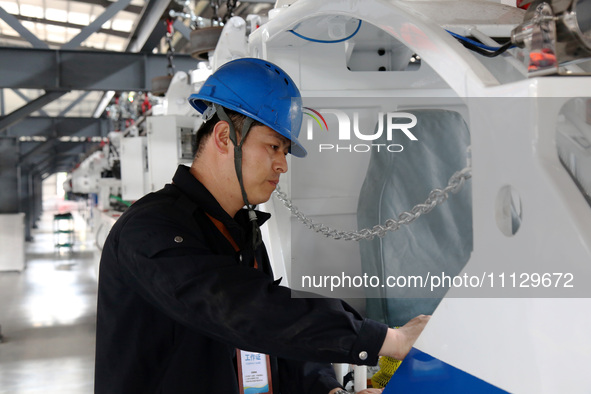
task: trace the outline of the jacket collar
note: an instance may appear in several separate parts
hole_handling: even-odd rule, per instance
[[[238,223],[242,227],[248,224],[248,211],[244,208],[238,211],[234,218],[230,217],[227,212],[223,209],[214,197],[205,186],[190,173],[190,168],[180,164],[173,178],[173,183],[191,200],[198,204],[202,209],[210,215],[223,223],[228,227],[234,226]],[[257,221],[260,226],[268,220],[272,216],[268,213],[255,210],[257,217]]]

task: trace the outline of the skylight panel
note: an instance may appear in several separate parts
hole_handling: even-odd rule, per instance
[[[133,26],[133,20],[119,19],[115,19],[112,23],[112,29],[120,31],[129,32],[132,30]]]
[[[88,15],[92,13],[99,15],[104,11],[103,7],[96,5],[90,4],[74,1],[68,1],[70,13],[76,13]]]
[[[90,15],[87,13],[73,12],[69,12],[68,15],[68,22],[79,25],[88,25],[90,22]]]
[[[42,18],[44,17],[43,12],[43,8],[40,6],[28,4],[21,4],[20,9],[20,14],[24,16],[36,18]]]
[[[85,46],[94,48],[99,49],[104,49],[105,45],[105,41],[107,41],[108,37],[110,37],[103,33],[96,33],[92,35],[82,44]]]
[[[18,5],[16,2],[0,1],[0,7],[1,7],[7,12],[14,15],[18,15],[19,13]]]
[[[35,23],[30,21],[21,21],[22,26],[26,28],[28,30],[32,32],[35,30]]]
[[[49,23],[46,27],[47,32],[50,33],[56,34],[60,34],[64,35],[64,27],[50,24]]]
[[[62,22],[66,22],[67,20],[67,13],[65,10],[52,8],[46,8],[45,15],[46,15],[46,19],[54,21]]]

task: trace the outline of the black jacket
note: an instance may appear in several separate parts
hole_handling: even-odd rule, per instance
[[[338,386],[329,362],[345,362],[359,364],[375,364],[387,330],[385,325],[363,318],[347,304],[337,299],[292,297],[292,291],[274,281],[264,245],[255,252],[259,269],[253,268],[253,252],[247,250],[249,237],[246,211],[240,211],[233,219],[225,212],[205,187],[192,176],[187,167],[180,166],[171,183],[158,192],[149,194],[132,205],[115,224],[107,238],[100,262],[96,349],[95,392],[100,394],[169,393],[238,393],[235,367],[235,348],[272,354],[274,393],[325,393]],[[242,251],[237,253],[204,212],[223,222]],[[268,213],[258,213],[261,223],[268,219]]]

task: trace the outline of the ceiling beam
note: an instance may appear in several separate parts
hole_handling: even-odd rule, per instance
[[[14,16],[6,11],[0,6],[0,17],[22,37],[32,44],[34,48],[48,48],[48,45],[38,38],[21,24]]]
[[[55,163],[54,155],[50,155],[45,157],[45,158],[37,163],[30,163],[20,167],[23,168],[28,167],[25,171],[29,173],[29,176],[33,177],[40,176],[42,180],[44,180],[43,176],[43,172],[50,169]]]
[[[41,154],[50,149],[53,148],[57,141],[56,139],[50,139],[44,142],[39,143],[33,148],[26,153],[20,156],[19,161],[19,165],[23,165],[30,161],[35,161],[32,159],[39,159],[41,156]]]
[[[8,135],[17,137],[32,136],[40,136],[48,138],[44,141],[20,141],[22,155],[19,159],[21,165],[29,165],[39,168],[41,162],[45,161],[49,158],[55,158],[54,168],[50,171],[69,171],[89,146],[98,145],[91,141],[91,137],[106,137],[110,129],[110,121],[107,119],[63,117],[59,118],[43,117],[30,117],[23,120],[8,130]],[[81,141],[64,141],[60,138],[66,136],[81,137]]]
[[[96,5],[103,6],[101,7],[107,8],[108,6],[112,5],[112,2],[107,0],[76,0],[76,2]],[[139,14],[142,12],[143,7],[141,6],[134,5],[130,4],[124,8],[124,11],[132,13]]]
[[[171,2],[170,0],[154,0],[147,3],[145,8],[136,28],[132,34],[126,49],[127,52],[137,52],[144,49],[145,46],[149,41],[151,44],[154,40],[157,43],[164,34],[165,30],[159,23],[169,6]],[[155,46],[155,45],[145,50],[150,53]],[[151,37],[157,34],[157,38]]]
[[[66,94],[68,91],[50,91],[21,107],[9,114],[0,119],[0,135],[2,135],[6,129],[12,125],[17,123],[30,114],[42,108],[47,104]]]
[[[24,101],[27,103],[28,103],[32,100],[30,98],[23,93],[18,89],[12,89],[12,91]],[[43,116],[48,116],[46,112],[41,109],[40,108],[39,113]]]
[[[145,53],[127,53],[104,51],[86,51],[41,49],[6,47],[0,47],[0,88],[22,89],[41,89],[52,91],[86,90],[103,91],[150,91],[152,78],[166,74],[167,66],[166,55],[161,55]],[[175,69],[181,71],[189,71],[196,68],[197,61],[189,56],[179,54],[174,57]]]
[[[166,28],[160,21],[164,13],[170,4],[172,0],[155,0],[147,2],[141,12],[142,14],[137,24],[128,41],[125,51],[133,53],[142,52],[151,53],[153,48],[157,46],[160,40],[166,34]],[[100,117],[108,104],[113,95],[112,91],[103,93],[102,97],[99,101],[93,112],[93,117]]]
[[[166,35],[167,31],[166,23],[164,21],[160,21],[154,28],[146,39],[142,46],[139,50],[139,52],[145,52],[152,53],[153,49],[158,47],[162,39]],[[133,52],[138,52],[136,51],[130,51]]]
[[[75,136],[82,137],[106,137],[110,129],[110,121],[105,118],[66,117],[65,117],[27,117],[17,124],[10,127],[7,132],[7,136],[18,137],[36,136],[53,137]]]
[[[0,40],[2,46],[13,46],[24,47],[22,46],[28,47],[28,41],[20,36],[12,36],[4,34],[0,34]],[[64,42],[57,42],[48,40],[43,42],[49,46],[47,47],[60,47]]]
[[[58,171],[55,170],[56,164],[53,162],[49,162],[46,166],[42,167],[37,167],[35,168],[35,172],[37,172],[41,178],[41,182],[45,180],[54,173]]]
[[[68,28],[80,29],[80,30],[86,27],[86,25],[76,24],[68,22],[57,21],[40,18],[31,17],[19,15],[14,16],[20,21],[27,21],[31,22]],[[113,36],[124,38],[129,38],[131,32],[119,31],[121,30],[107,29],[101,28],[96,32],[102,33]]]
[[[43,142],[35,142],[21,143],[25,151],[19,158],[18,166],[36,166],[50,158],[55,158],[57,161],[71,163],[76,162],[80,155],[83,155],[86,147],[93,144],[88,142],[62,143],[57,139],[53,138]]]
[[[94,143],[85,142],[83,143],[60,143],[56,144],[54,148],[56,152],[55,155],[61,162],[66,161],[70,163],[76,163],[81,155],[84,155],[87,150],[89,146],[95,146],[98,144]]]
[[[63,117],[64,116],[77,105],[83,101],[91,92],[89,91],[85,91],[80,94],[78,98],[73,101],[64,109],[56,116],[61,117]]]
[[[60,49],[75,49],[79,47],[83,41],[84,41],[91,35],[98,31],[104,23],[108,21],[120,11],[130,4],[132,0],[119,0],[115,3],[113,3],[106,8],[104,12],[100,15],[92,22],[87,26],[81,30],[79,34],[72,38],[69,42],[64,44]]]

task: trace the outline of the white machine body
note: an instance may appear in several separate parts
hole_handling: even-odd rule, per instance
[[[511,50],[497,57],[484,57],[465,48],[445,30],[477,38],[488,45],[497,45],[490,37],[509,38],[516,26],[522,24],[526,11],[491,1],[300,0],[279,2],[267,21],[243,40],[246,29],[244,22],[233,18],[211,58],[214,64],[174,78],[167,94],[168,105],[154,110],[157,115],[146,118],[146,136],[122,138],[122,170],[124,199],[135,199],[168,183],[178,164],[191,164],[190,139],[202,121],[196,113],[188,113],[184,96],[196,91],[206,77],[225,62],[244,55],[274,61],[290,75],[301,90],[304,106],[318,111],[315,122],[306,116],[299,139],[310,152],[307,159],[289,159],[290,172],[281,177],[280,188],[308,219],[350,232],[357,229],[359,196],[373,150],[377,149],[368,135],[376,130],[377,114],[385,115],[382,132],[388,135],[392,150],[412,144],[412,127],[397,127],[390,113],[409,118],[409,109],[443,109],[461,114],[469,130],[472,180],[463,186],[471,188],[473,245],[469,259],[435,310],[431,321],[384,392],[513,392],[517,393],[590,392],[591,384],[584,371],[591,353],[589,334],[591,301],[587,283],[591,283],[591,100],[590,61],[560,66],[561,74],[577,77],[545,75],[533,77],[521,58],[523,50]],[[323,279],[346,273],[363,276],[358,242],[328,239],[300,224],[275,196],[260,208],[274,215],[262,231],[277,278],[283,277],[282,284],[300,288],[303,271]],[[307,290],[343,297],[362,310],[367,288],[351,285],[343,295],[329,285]],[[83,184],[88,193],[99,186]],[[432,184],[430,189],[443,188],[446,184]],[[423,278],[429,287],[435,279]]]
[[[463,35],[510,38],[512,29],[522,21],[525,11],[498,3],[482,1],[324,1],[300,0],[274,11],[271,19],[249,36],[249,55],[273,61],[289,73],[302,91],[304,105],[326,98],[358,99],[360,113],[380,108],[380,98],[398,103],[400,110],[410,106],[455,108],[465,119],[470,131],[472,166],[473,251],[459,277],[477,277],[484,286],[452,286],[435,311],[427,327],[399,371],[394,376],[385,392],[428,392],[436,386],[440,392],[507,392],[523,393],[590,392],[591,384],[585,370],[591,351],[589,335],[591,300],[587,287],[591,276],[591,208],[589,198],[591,127],[590,118],[591,75],[529,77],[521,62],[508,53],[491,59],[464,49],[444,28]],[[357,202],[369,155],[321,156],[310,154],[311,161],[290,159],[294,173],[282,175],[281,188],[307,217],[340,229],[355,230]],[[319,275],[339,274],[346,267],[361,274],[358,244],[328,239],[301,226],[275,197],[263,207],[275,214],[265,235],[276,271],[285,273],[290,286],[300,279],[291,274],[300,262],[314,261]],[[585,74],[590,62],[565,67],[563,74]],[[300,139],[308,150],[319,150],[317,141],[306,138],[305,121]],[[521,221],[517,231],[511,228],[511,209],[518,209]],[[421,63],[419,69],[405,66],[406,59],[419,54]],[[357,33],[344,41],[335,42],[348,36],[358,21],[364,22]],[[340,126],[324,111],[329,131]],[[325,43],[300,38],[291,31],[331,42]],[[363,287],[348,293],[351,298],[363,297]],[[351,101],[344,100],[342,106],[332,110],[351,110]]]

